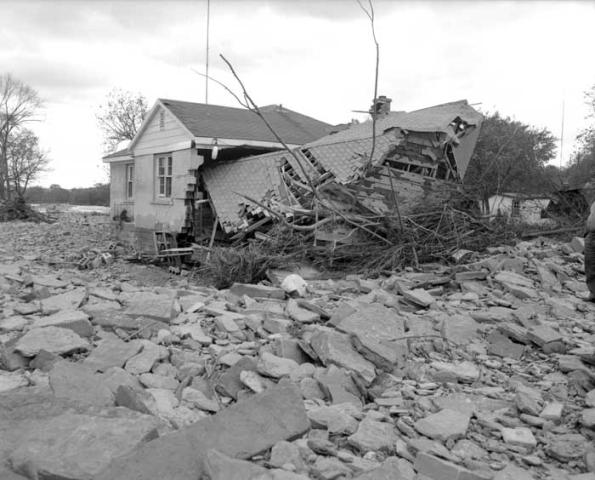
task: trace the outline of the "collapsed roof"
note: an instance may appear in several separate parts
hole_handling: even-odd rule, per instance
[[[398,202],[403,211],[431,197],[439,198],[446,189],[440,187],[459,183],[464,176],[476,144],[483,116],[463,100],[409,112],[390,112],[377,118],[375,143],[372,139],[372,122],[368,121],[318,139],[293,150],[293,155],[286,151],[281,151],[218,164],[204,170],[203,179],[223,230],[227,233],[245,229],[258,218],[269,215],[268,208],[290,217],[296,208],[308,208],[313,197],[312,186],[332,194],[336,201],[343,202],[350,197],[368,210],[381,214],[391,210]]]

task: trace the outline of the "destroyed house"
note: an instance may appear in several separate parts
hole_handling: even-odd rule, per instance
[[[246,109],[162,99],[158,99],[146,116],[137,134],[126,149],[107,155],[103,159],[110,167],[110,202],[112,218],[117,221],[125,237],[142,251],[153,251],[153,234],[157,229],[185,237],[188,241],[198,241],[209,237],[218,214],[211,207],[212,203],[202,177],[202,171],[220,163],[225,164],[236,159],[280,150],[282,146],[259,117]],[[331,125],[278,105],[261,107],[262,113],[274,129],[292,149],[324,136],[334,130]],[[253,171],[243,176],[247,181],[265,181],[265,177],[254,179]]]
[[[328,135],[293,149],[299,161],[286,151],[282,151],[213,164],[206,168],[203,173],[205,187],[223,230],[229,234],[257,229],[271,219],[271,212],[283,215],[289,220],[300,210],[311,208],[313,197],[312,186],[340,211],[348,212],[355,204],[379,215],[399,209],[401,214],[407,214],[420,205],[443,202],[464,177],[477,141],[483,116],[464,101],[459,101],[408,112],[382,112],[377,115],[375,142],[372,141],[372,122],[368,121]]]

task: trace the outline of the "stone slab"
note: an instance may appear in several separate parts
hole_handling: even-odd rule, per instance
[[[117,459],[107,468],[93,479],[96,480],[153,480],[159,478],[171,480],[196,480],[206,473],[205,462],[207,453],[210,449],[214,449],[230,457],[246,459],[267,450],[281,440],[292,440],[306,433],[310,428],[299,390],[294,386],[283,382],[262,393],[240,402],[177,432],[166,435],[141,446],[134,452]]]

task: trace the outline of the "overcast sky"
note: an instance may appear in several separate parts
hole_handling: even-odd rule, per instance
[[[549,128],[556,136],[560,136],[563,99],[565,104],[564,161],[570,157],[577,132],[586,125],[583,92],[594,84],[595,2],[401,1],[374,1],[381,54],[379,93],[392,97],[394,110],[409,110],[465,98],[488,111],[497,111],[532,125]],[[206,0],[168,1],[4,1],[0,1],[0,73],[7,71],[36,88],[46,101],[41,122],[34,127],[52,160],[52,170],[39,182],[45,186],[56,182],[64,187],[87,186],[107,179],[101,164],[102,140],[94,115],[110,89],[118,87],[143,93],[151,105],[158,97],[204,102],[205,80],[191,70],[204,70],[206,35]],[[276,103],[333,124],[364,117],[352,111],[368,109],[373,93],[374,52],[368,22],[355,0],[293,0],[245,1],[211,0],[211,75],[234,85],[218,56],[222,52],[235,66],[259,105]],[[235,101],[220,87],[210,84],[209,103],[236,106]]]

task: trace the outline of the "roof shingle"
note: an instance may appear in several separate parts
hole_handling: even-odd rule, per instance
[[[264,123],[256,114],[246,109],[173,100],[169,99],[159,99],[184,125],[195,137],[223,138],[256,141],[277,142],[277,140]],[[277,105],[272,105],[259,108],[264,116],[281,138],[288,144],[304,144],[325,136],[333,130],[333,126],[326,123]]]

